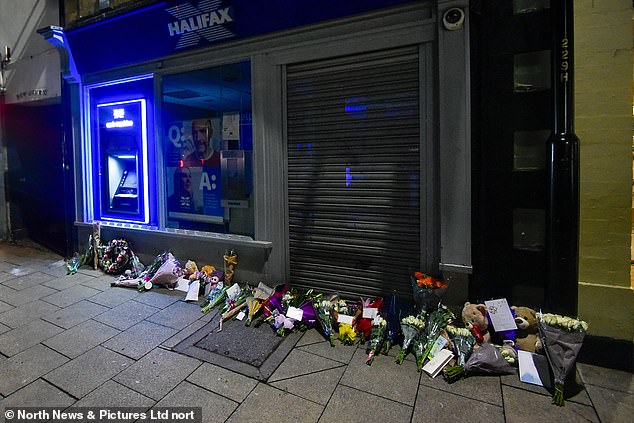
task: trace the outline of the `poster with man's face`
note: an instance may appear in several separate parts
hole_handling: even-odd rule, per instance
[[[184,222],[199,222],[221,224],[224,220],[224,209],[221,205],[222,194],[220,156],[221,135],[220,128],[220,118],[204,118],[192,120],[172,122],[167,125],[164,144],[165,170],[165,176],[167,184],[167,198],[168,220]],[[192,223],[176,226],[192,228]]]

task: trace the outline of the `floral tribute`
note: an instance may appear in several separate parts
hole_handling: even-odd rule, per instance
[[[560,406],[564,406],[565,402],[564,397],[564,387],[565,381],[575,366],[577,356],[582,346],[585,335],[589,325],[584,321],[555,314],[537,313],[538,327],[543,346],[551,369],[553,373],[555,388],[552,400],[553,404]]]
[[[402,332],[404,336],[403,343],[398,355],[395,360],[397,364],[402,364],[413,342],[418,338],[425,325],[424,320],[414,316],[408,316],[403,318],[400,323]]]
[[[430,311],[436,309],[440,304],[448,286],[447,283],[435,277],[416,271],[411,277],[413,295],[414,301],[420,311]]]
[[[385,332],[387,324],[386,320],[378,314],[372,321],[372,325],[371,334],[366,351],[367,355],[365,363],[371,366],[377,353],[377,351],[381,351],[382,344],[385,339]]]

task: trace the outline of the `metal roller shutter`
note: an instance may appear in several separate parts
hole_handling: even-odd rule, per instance
[[[311,287],[326,291],[337,291],[345,295],[380,295],[396,290],[406,295],[411,292],[409,273],[420,266],[420,199],[419,60],[417,46],[356,56],[287,66],[288,205],[290,274],[292,284],[301,287]]]

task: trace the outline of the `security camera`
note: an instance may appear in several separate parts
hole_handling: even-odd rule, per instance
[[[444,27],[448,30],[453,31],[460,29],[464,24],[465,14],[463,10],[459,8],[451,8],[444,12],[443,17],[443,23]]]

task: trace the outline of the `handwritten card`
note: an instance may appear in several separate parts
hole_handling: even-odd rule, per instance
[[[235,298],[240,292],[240,288],[238,284],[236,283],[235,283],[227,289],[226,294],[228,298]]]
[[[197,301],[200,287],[200,284],[198,280],[192,282],[189,286],[189,287],[185,301]]]
[[[295,307],[289,306],[286,315],[286,317],[299,321],[301,321],[303,317],[303,310]]]
[[[506,299],[500,299],[485,301],[485,305],[492,324],[495,331],[498,332],[517,329],[516,323]]]
[[[363,312],[362,317],[365,318],[374,319],[378,314],[378,308],[374,308],[366,307],[367,308],[363,308]]]
[[[351,316],[343,314],[338,314],[337,321],[339,323],[343,323],[352,325],[354,322],[354,316]]]
[[[443,349],[436,354],[423,368],[423,372],[424,371],[434,379],[447,364],[451,360],[454,355],[452,352],[446,349]]]
[[[247,315],[243,312],[245,311],[240,311],[236,317],[237,320],[242,321],[246,316]]]

